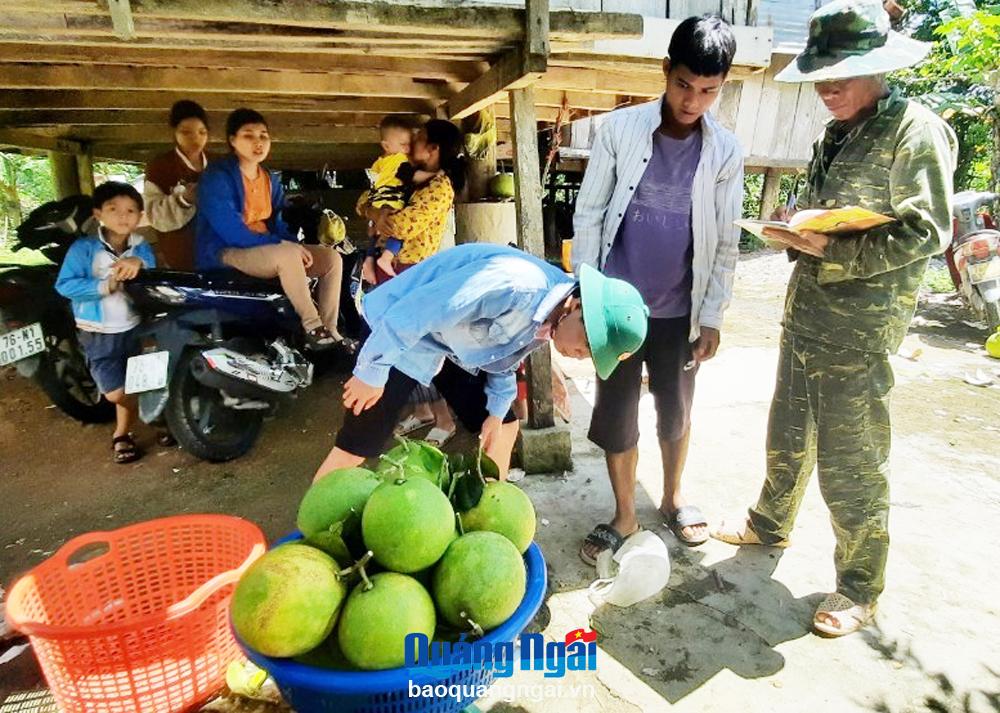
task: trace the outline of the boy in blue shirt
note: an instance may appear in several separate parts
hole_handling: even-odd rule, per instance
[[[80,343],[85,353],[87,365],[101,393],[116,406],[116,426],[112,441],[114,461],[120,465],[139,459],[140,455],[130,431],[135,413],[134,397],[126,396],[124,389],[127,358],[139,353],[139,342],[135,331],[140,321],[123,289],[123,283],[135,278],[141,269],[155,267],[155,258],[150,245],[134,232],[143,214],[143,199],[136,189],[124,183],[106,182],[94,190],[94,216],[100,222],[96,235],[78,238],[69,249],[58,275],[56,290],[71,301]]]

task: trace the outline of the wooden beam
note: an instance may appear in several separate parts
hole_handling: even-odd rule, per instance
[[[555,67],[548,70],[538,83],[538,88],[582,92],[619,95],[647,96],[652,97],[661,95],[665,87],[665,80],[661,71],[613,71],[590,69]]]
[[[542,211],[542,194],[538,140],[534,111],[535,107],[533,90],[531,86],[510,91],[510,112],[513,118],[513,148],[515,181],[515,200],[518,246],[525,251],[544,259],[544,235]],[[529,394],[528,403],[530,428],[546,428],[554,425],[551,389],[551,359],[549,349],[538,349],[529,356],[527,370]]]
[[[236,88],[246,94],[302,94],[368,96],[434,99],[445,99],[452,93],[447,85],[419,82],[402,77],[374,77],[357,74],[336,74],[283,71],[279,72],[233,69],[217,69],[210,72],[169,68],[149,71],[143,68],[114,65],[92,65],[84,66],[69,64],[40,65],[21,63],[0,64],[0,89],[41,89],[159,90],[214,92],[231,92]],[[252,104],[253,98],[249,95],[245,101]]]
[[[410,113],[433,114],[436,102],[427,99],[345,96],[315,96],[310,91],[297,95],[275,95],[261,94],[250,97],[235,90],[234,86],[230,92],[174,91],[144,90],[133,91],[105,90],[91,90],[29,89],[3,92],[3,108],[32,110],[91,109],[97,110],[110,109],[128,110],[135,109],[154,109],[162,111],[164,116],[174,102],[181,99],[193,99],[208,110],[226,111],[249,104],[262,111],[279,110],[302,112],[324,112],[331,111],[381,114],[390,113]]]
[[[172,141],[169,131],[157,125],[122,125],[102,126],[63,126],[35,128],[32,133],[39,136],[83,142],[135,144],[160,144],[169,145]],[[370,144],[379,142],[378,127],[292,126],[272,125],[271,129],[272,143],[283,143],[359,143]],[[225,138],[217,131],[209,145],[225,146]]]
[[[429,7],[382,2],[353,2],[345,0],[326,0],[321,3],[304,0],[145,0],[132,11],[137,21],[146,17],[195,19],[205,21],[246,21],[264,24],[319,27],[347,32],[367,31],[376,27],[382,32],[412,36],[417,34],[439,39],[443,27],[458,35],[483,38],[520,39],[524,37],[525,22],[523,9],[515,7],[481,6],[467,7]],[[583,13],[572,11],[551,12],[550,29],[552,37],[561,41],[590,41],[596,39],[638,36],[642,34],[642,18],[636,15],[621,13]],[[22,11],[51,12],[56,4],[34,0],[10,0],[11,6]]]
[[[303,144],[275,144],[266,163],[270,167],[276,169],[321,169],[325,165],[334,169],[361,169],[370,166],[381,150],[379,144],[325,144],[317,147]],[[129,144],[110,143],[106,144],[94,144],[92,148],[95,159],[121,161],[144,163],[164,151],[164,145]]]
[[[115,34],[119,38],[126,41],[134,39],[136,35],[134,23],[131,9],[130,0],[107,0]]]
[[[548,90],[535,87],[534,93],[536,106],[553,107],[558,108],[563,106],[564,102],[573,107],[595,111],[610,111],[629,102],[622,101],[619,96],[610,94],[598,94],[583,92],[556,90]]]
[[[204,49],[194,52],[184,50],[95,43],[81,44],[25,43],[5,41],[0,43],[0,62],[60,63],[179,67],[216,67],[238,69],[287,70],[307,72],[359,72],[375,75],[397,75],[417,79],[433,79],[462,82],[472,81],[488,69],[488,63],[480,61],[436,60],[423,59],[419,62],[398,57],[327,54],[297,51],[262,53],[255,50]]]
[[[144,0],[131,10],[137,35],[190,36],[216,31],[224,26],[255,26],[260,29],[228,34],[265,34],[273,37],[321,33],[352,37],[377,31],[385,36],[395,35],[405,42],[427,46],[430,39],[435,45],[448,43],[441,31],[446,27],[460,42],[519,42],[525,37],[525,11],[520,8],[483,6],[475,7],[425,7],[384,2],[371,3],[336,1],[318,3],[305,0],[279,0],[275,2],[215,0]],[[642,17],[620,13],[585,13],[565,11],[552,13],[550,23],[552,39],[562,42],[584,42],[602,39],[637,37],[642,31]],[[41,2],[5,7],[0,24],[10,29],[97,31],[112,34],[111,19],[94,11],[51,12]]]
[[[12,110],[0,109],[0,126],[19,127],[71,125],[76,126],[103,126],[147,124],[159,127],[166,137],[171,133],[167,125],[167,108],[159,107],[155,109],[56,109],[34,110],[16,109]],[[424,113],[392,112],[348,112],[267,110],[265,115],[269,123],[277,127],[294,126],[335,126],[376,127],[384,113],[406,113],[417,121],[426,121],[431,115]],[[207,114],[210,129],[224,127],[228,112],[210,110]],[[554,112],[544,115],[553,121],[555,110],[542,108],[541,112]]]
[[[524,49],[518,48],[506,54],[484,74],[469,84],[456,96],[447,102],[446,113],[450,119],[455,120],[469,116],[499,101],[508,90],[522,88],[536,82],[545,72],[545,58],[535,54],[526,53]]]
[[[619,40],[597,40],[576,51],[593,53],[599,55],[642,57],[663,60],[669,40],[678,25],[688,15],[674,16],[673,5],[677,0],[672,0],[670,20],[650,17],[643,18],[642,36],[637,39]],[[732,26],[737,48],[733,66],[766,67],[770,62],[773,37],[773,29],[769,27],[745,26]],[[553,45],[553,52],[558,51],[557,47]]]
[[[7,146],[59,152],[74,155],[83,151],[81,142],[43,135],[34,132],[17,129],[5,129],[0,129],[0,146]]]
[[[525,38],[524,45],[526,52],[530,55],[539,55],[546,58],[550,55],[550,35],[551,25],[549,0],[525,0]]]

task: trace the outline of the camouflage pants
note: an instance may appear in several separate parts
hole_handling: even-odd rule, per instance
[[[889,395],[894,379],[887,355],[834,346],[784,332],[782,339],[776,387],[771,407],[767,435],[767,477],[756,506],[750,510],[751,525],[763,541],[770,543],[789,537],[812,470],[817,465],[820,489],[829,510],[836,539],[835,561],[838,591],[857,602],[872,603],[882,591],[889,543],[888,531],[890,426]]]

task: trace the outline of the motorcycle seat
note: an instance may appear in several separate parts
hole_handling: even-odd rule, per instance
[[[203,280],[203,285],[232,291],[252,293],[269,292],[283,293],[279,278],[263,279],[249,276],[234,270],[216,270],[201,273]]]
[[[178,287],[225,290],[234,292],[255,293],[282,293],[279,279],[260,279],[245,275],[234,270],[218,270],[199,272],[191,272],[159,269],[143,270],[136,281],[143,283],[164,283]]]

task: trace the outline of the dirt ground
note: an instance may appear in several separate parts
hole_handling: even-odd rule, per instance
[[[595,572],[576,557],[581,539],[592,526],[611,516],[611,495],[601,453],[585,440],[595,379],[588,364],[565,364],[573,394],[574,472],[523,480],[539,514],[538,540],[548,561],[554,593],[548,602],[547,636],[559,641],[572,628],[592,626],[600,632],[598,671],[570,674],[555,692],[540,685],[559,682],[522,672],[508,682],[518,690],[495,688],[479,706],[488,711],[745,711],[820,712],[1000,711],[1000,579],[993,564],[1000,535],[1000,386],[972,387],[962,377],[978,370],[1000,382],[1000,362],[987,358],[981,348],[986,333],[952,298],[928,295],[921,306],[901,356],[894,357],[892,539],[887,589],[881,600],[878,626],[861,635],[830,642],[808,633],[813,609],[833,583],[833,535],[814,478],[788,551],[740,551],[714,541],[694,550],[679,547],[655,513],[662,489],[651,399],[644,397],[640,407],[645,429],[640,445],[640,520],[668,544],[673,562],[670,582],[659,595],[628,609],[592,606],[586,592]],[[4,586],[77,534],[170,514],[211,511],[236,514],[256,521],[270,538],[291,529],[297,503],[330,443],[341,416],[337,404],[342,376],[328,374],[267,426],[250,456],[223,466],[201,463],[179,450],[156,448],[149,431],[141,431],[146,458],[128,467],[111,464],[108,427],[80,426],[53,409],[33,385],[8,371],[0,373],[0,581]],[[782,296],[790,267],[782,254],[762,253],[742,259],[718,357],[699,372],[690,458],[685,479],[687,494],[712,519],[740,514],[755,499],[763,474],[763,438],[776,361]],[[42,709],[17,704],[9,696],[42,686],[28,651],[0,665],[0,713]]]

